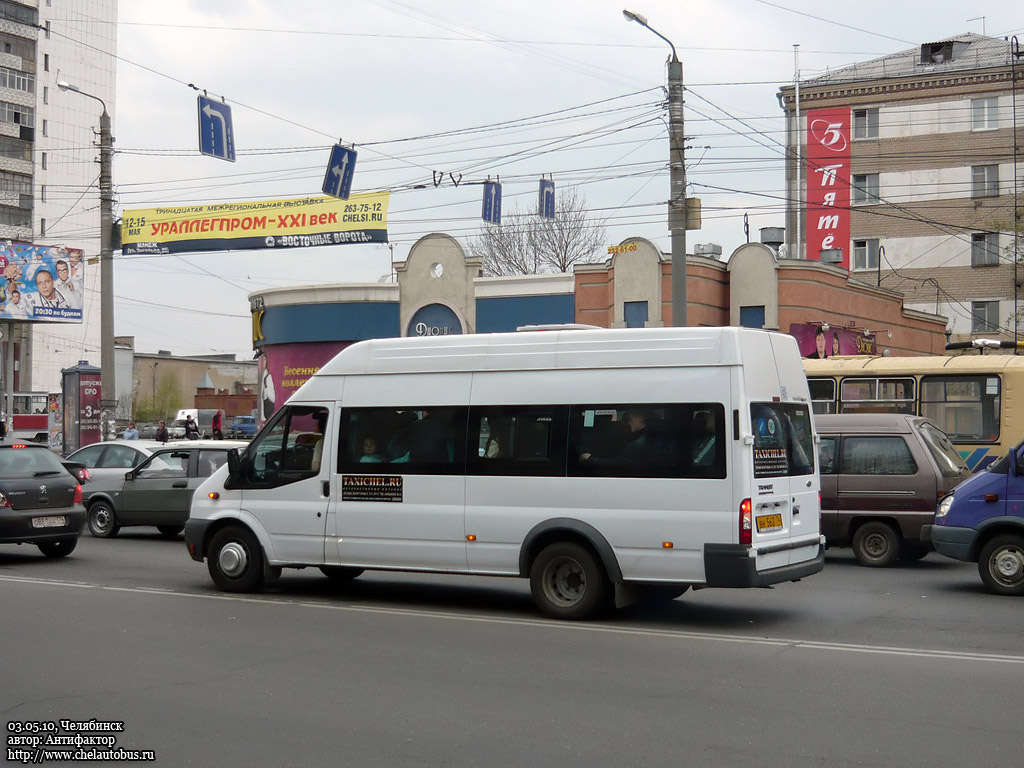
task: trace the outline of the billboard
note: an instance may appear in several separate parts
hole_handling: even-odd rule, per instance
[[[127,254],[167,254],[198,251],[240,250],[305,247],[362,243],[387,243],[387,217],[390,192],[351,195],[346,201],[326,196],[284,200],[246,202],[127,210],[122,216],[122,253]]]
[[[259,358],[259,392],[258,419],[261,424],[267,420],[314,374],[337,354],[353,342],[349,341],[272,345],[265,346]]]
[[[823,359],[839,355],[878,355],[875,337],[853,329],[830,327],[824,327],[818,323],[790,324],[789,332],[797,341],[801,357],[811,359]]]
[[[808,259],[819,260],[820,250],[837,249],[842,251],[841,267],[850,268],[850,160],[851,156],[850,139],[851,112],[849,108],[812,110],[807,113],[806,170],[807,199],[806,204],[806,238]]]
[[[60,322],[81,322],[83,314],[85,265],[82,250],[0,240],[0,320]]]

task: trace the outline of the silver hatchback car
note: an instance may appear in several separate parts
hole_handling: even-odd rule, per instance
[[[134,468],[120,471],[118,479],[92,481],[88,505],[88,527],[94,537],[114,537],[123,526],[155,525],[162,535],[172,537],[181,532],[188,517],[192,498],[196,488],[226,462],[228,449],[243,448],[247,442],[225,440],[199,440],[195,441],[177,441],[164,444]]]

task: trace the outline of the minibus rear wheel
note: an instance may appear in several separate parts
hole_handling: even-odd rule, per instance
[[[1015,534],[1002,534],[994,537],[984,545],[980,552],[978,562],[979,573],[983,582],[990,592],[1002,595],[1024,595],[1024,538]]]
[[[574,620],[594,618],[609,608],[613,594],[612,587],[601,563],[593,553],[579,544],[568,542],[558,542],[545,547],[533,562],[530,571],[531,593],[541,612],[552,618]]]
[[[225,591],[234,592],[252,592],[261,585],[264,577],[263,554],[258,541],[252,532],[242,526],[232,525],[221,529],[212,538],[207,554],[208,569],[212,579],[217,587]]]

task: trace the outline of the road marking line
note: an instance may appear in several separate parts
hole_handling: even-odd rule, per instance
[[[534,627],[538,628],[628,635],[670,639],[681,639],[812,650],[966,661],[1024,664],[1024,655],[961,652],[935,649],[866,645],[786,638],[756,637],[678,630],[622,627],[608,624],[572,622],[547,619],[517,618],[513,619],[490,616],[477,616],[419,609],[360,605],[281,598],[273,595],[247,596],[237,594],[184,592],[165,588],[112,586],[81,582],[9,576],[0,576],[0,582],[85,589],[260,604],[267,604],[328,610],[449,620],[476,623]]]

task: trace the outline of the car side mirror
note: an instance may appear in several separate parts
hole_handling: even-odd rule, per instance
[[[228,474],[232,477],[238,477],[241,472],[241,464],[239,454],[237,448],[230,448],[227,453]]]
[[[125,480],[127,481],[131,481],[133,480],[135,475],[134,470],[130,471],[125,474]]]

